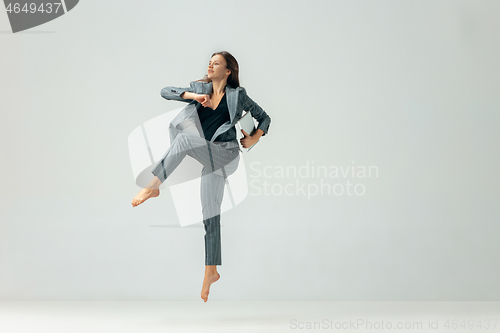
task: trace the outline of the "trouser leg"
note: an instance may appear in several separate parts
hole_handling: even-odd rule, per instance
[[[223,198],[225,182],[225,178],[215,172],[211,172],[210,168],[204,167],[202,171],[201,186],[201,197],[203,217],[203,221],[205,229],[205,265],[221,265],[221,243],[220,220],[221,205]]]

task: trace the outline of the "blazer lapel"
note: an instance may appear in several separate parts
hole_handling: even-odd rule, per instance
[[[239,91],[238,90],[233,88],[228,85],[226,85],[226,99],[230,116],[230,122],[232,125],[236,114],[237,104]],[[206,91],[202,92],[209,95],[211,95],[213,91],[213,86],[212,82],[209,82],[204,84],[204,90]]]

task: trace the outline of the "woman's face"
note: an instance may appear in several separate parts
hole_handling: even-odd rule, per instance
[[[220,80],[226,78],[230,75],[231,71],[226,68],[227,63],[222,55],[217,54],[213,56],[209,62],[207,72],[208,78],[213,79],[211,80],[218,79]]]

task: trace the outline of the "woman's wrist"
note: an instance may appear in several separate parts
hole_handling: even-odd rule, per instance
[[[265,132],[261,129],[257,129],[253,135],[251,136],[257,139],[259,139],[264,133]]]
[[[180,96],[181,98],[186,99],[195,99],[196,95],[197,94],[190,92],[187,91],[183,92]]]

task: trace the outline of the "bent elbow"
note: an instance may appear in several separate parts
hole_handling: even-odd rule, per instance
[[[168,92],[167,88],[163,88],[160,93],[161,97],[166,98],[164,99],[168,99]]]

